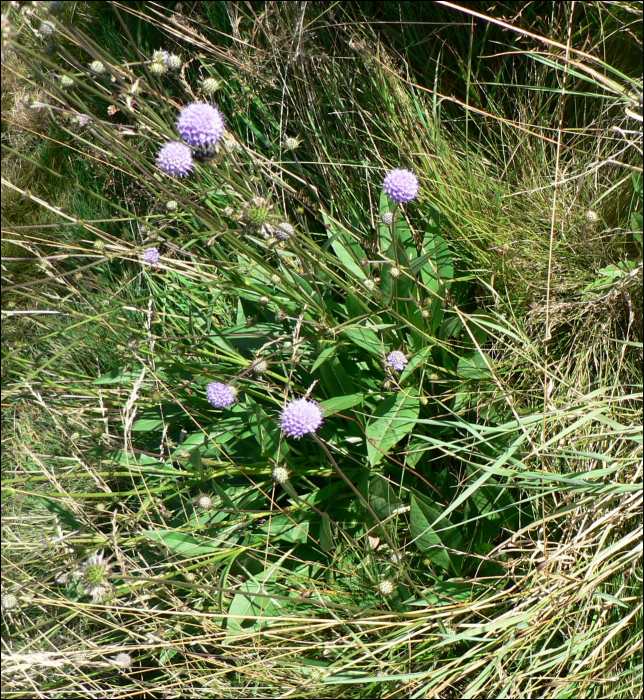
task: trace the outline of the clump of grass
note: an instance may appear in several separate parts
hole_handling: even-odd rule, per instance
[[[388,25],[390,6],[371,18],[350,7],[268,2],[265,6],[202,3],[163,11],[81,2],[55,20],[57,51],[42,50],[42,8],[10,9],[12,78],[2,105],[29,84],[47,106],[41,123],[4,122],[10,166],[2,185],[16,196],[2,203],[9,257],[4,281],[12,303],[3,326],[4,446],[12,461],[5,471],[3,613],[8,651],[4,688],[20,696],[28,682],[44,695],[92,690],[97,696],[167,691],[215,697],[339,696],[636,696],[641,662],[641,346],[641,179],[637,172],[641,132],[633,128],[641,86],[621,67],[573,51],[603,27],[589,3],[583,24],[566,7],[545,18],[508,20],[505,5],[474,19],[470,9],[430,6],[442,16],[428,69],[412,39],[426,10],[402,3],[402,23]],[[161,146],[177,139],[180,108],[204,99],[220,108],[227,129],[203,149],[188,139],[195,167],[179,172],[156,161]],[[387,171],[413,170],[421,188],[402,197],[381,191]],[[489,57],[501,38],[506,48],[490,78]],[[605,21],[630,31],[621,7]],[[472,40],[463,44],[462,21],[472,22]],[[615,140],[597,136],[617,121]],[[163,52],[183,59],[171,71]]]

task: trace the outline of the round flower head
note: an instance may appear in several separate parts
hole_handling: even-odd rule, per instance
[[[53,0],[47,4],[45,10],[50,14],[59,14],[63,12],[65,8],[65,2],[58,0]]]
[[[284,146],[285,150],[294,150],[298,148],[300,144],[300,140],[294,137],[286,137],[284,140]]]
[[[168,65],[171,54],[165,50],[158,50],[153,53],[152,60],[154,62],[163,63]]]
[[[275,227],[275,235],[278,239],[283,241],[288,240],[294,235],[295,231],[294,227],[290,223],[286,222],[282,222]]]
[[[149,69],[152,74],[159,76],[165,74],[169,70],[168,66],[165,62],[161,61],[154,61],[149,65]]]
[[[226,408],[235,402],[235,391],[230,387],[220,382],[213,382],[208,384],[206,393],[207,399],[212,406],[216,408]]]
[[[195,504],[199,509],[207,511],[213,509],[215,505],[214,499],[210,496],[206,494],[202,494],[195,499]]]
[[[224,131],[224,121],[221,113],[218,108],[213,105],[205,103],[193,103],[183,109],[177,123],[178,130],[183,140],[187,143],[201,155],[215,155],[214,147],[217,141],[221,138]]]
[[[316,402],[305,398],[290,401],[283,410],[281,416],[281,428],[288,437],[300,439],[303,436],[310,433],[315,433],[322,424],[323,420],[322,410]]]
[[[393,213],[388,211],[386,211],[382,213],[381,218],[382,223],[386,225],[391,225],[393,222]]]
[[[398,351],[392,351],[387,358],[387,362],[388,366],[399,371],[403,371],[408,362],[408,360],[402,352]]]
[[[3,610],[8,611],[18,608],[19,602],[17,596],[11,593],[6,594],[2,595],[1,602],[1,606]]]
[[[170,54],[167,59],[166,63],[168,67],[172,70],[178,70],[183,66],[183,61],[180,56],[174,54]]]
[[[289,480],[288,479],[289,476],[288,471],[285,467],[279,466],[275,466],[272,471],[271,476],[272,479],[275,483],[282,484]]]
[[[384,580],[379,583],[377,587],[380,594],[386,597],[393,595],[395,589],[393,583],[389,580]]]
[[[194,166],[191,150],[188,146],[179,142],[170,142],[164,146],[159,152],[157,156],[157,164],[159,168],[169,175],[176,177],[185,177],[190,173]]]
[[[112,660],[113,665],[119,668],[129,668],[132,664],[132,660],[130,655],[124,652],[121,652],[115,656]]]
[[[97,554],[92,554],[84,564],[81,569],[81,582],[85,593],[92,597],[93,602],[97,602],[101,600],[109,590],[110,585],[107,577],[110,570],[110,564],[105,560],[102,552]]]
[[[266,360],[258,359],[252,366],[252,372],[257,375],[263,375],[267,371],[269,366]]]
[[[418,179],[414,173],[406,169],[396,169],[389,172],[385,178],[383,184],[384,189],[389,198],[396,203],[406,203],[414,199],[417,195],[419,187]]]
[[[155,265],[159,263],[161,256],[157,248],[153,247],[145,249],[143,256],[143,261],[151,265]]]
[[[46,20],[41,23],[39,28],[39,32],[41,37],[50,37],[54,35],[56,30],[55,26],[51,21]]]
[[[103,73],[107,72],[107,68],[103,62],[99,60],[95,60],[88,65],[92,73],[99,75],[103,74]]]
[[[216,78],[208,77],[203,79],[201,84],[201,88],[204,93],[208,95],[214,94],[221,87],[219,82]]]

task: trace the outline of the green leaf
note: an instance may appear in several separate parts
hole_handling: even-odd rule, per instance
[[[282,563],[290,554],[293,550],[289,550],[273,565],[243,583],[237,590],[228,610],[227,618],[228,626],[227,642],[240,633],[268,626],[271,621],[263,621],[261,617],[280,616],[282,605],[279,601],[266,596],[274,586],[271,581],[277,574]],[[262,596],[252,595],[256,593],[262,593]]]
[[[370,467],[374,466],[382,459],[385,454],[413,429],[419,412],[419,400],[405,395],[402,391],[382,401],[376,410],[366,429],[368,456]]]
[[[270,518],[264,525],[259,528],[259,532],[265,533],[272,540],[278,539],[293,544],[298,544],[305,543],[308,539],[308,535],[310,524],[310,520],[295,521],[292,516],[281,514]],[[308,514],[299,513],[300,516]]]
[[[397,496],[389,481],[377,474],[368,479],[368,500],[369,504],[380,520],[384,520],[392,515],[393,511],[401,506],[402,502]]]
[[[322,518],[320,526],[320,532],[319,541],[323,552],[328,552],[334,550],[335,544],[331,524],[326,518]]]
[[[426,233],[424,240],[424,248],[426,252],[419,259],[427,257],[427,259],[420,268],[421,276],[425,285],[438,294],[442,296],[445,283],[453,279],[454,273],[453,258],[445,239],[437,232],[435,232],[430,229]]]
[[[460,357],[457,368],[457,372],[462,378],[469,379],[482,379],[490,377],[491,374],[486,363],[486,359],[479,353],[473,354],[475,355]]]
[[[349,338],[352,342],[365,350],[380,360],[384,357],[384,347],[382,342],[374,330],[368,328],[358,327],[352,327],[343,331],[343,335]]]
[[[335,355],[337,351],[338,345],[333,343],[322,349],[320,353],[314,363],[310,371],[312,373],[326,361]]]
[[[188,557],[200,555],[204,554],[211,555],[211,560],[227,559],[230,556],[236,556],[239,551],[239,548],[229,549],[223,548],[221,542],[211,539],[209,540],[203,537],[194,536],[173,530],[156,529],[145,531],[144,534],[152,540],[162,544],[173,552]]]
[[[196,472],[200,479],[203,479],[204,475],[204,467],[201,455],[197,446],[191,450],[189,460],[188,458],[188,463]]]
[[[442,516],[435,504],[428,498],[420,495],[417,491],[412,491],[410,519],[410,532],[420,550],[433,562],[455,576],[460,576],[464,547],[463,540],[459,531],[447,518]]]
[[[131,383],[139,379],[140,379],[143,366],[139,364],[129,365],[111,371],[94,380],[91,384],[96,385],[100,385],[126,383]]]
[[[328,410],[330,412],[338,412],[360,404],[364,401],[364,396],[361,394],[352,394],[345,396],[339,396],[320,402],[321,406]]]
[[[83,527],[82,523],[76,519],[76,517],[73,513],[66,509],[56,502],[46,497],[38,497],[40,500],[50,512],[56,515],[68,526],[74,529],[78,529]]]
[[[161,430],[165,425],[170,426],[185,417],[185,412],[181,407],[174,405],[163,407],[163,411],[157,406],[142,411],[132,427],[132,432],[148,432]]]
[[[362,258],[366,257],[363,249],[347,229],[337,222],[331,219],[324,213],[322,213],[332,247],[337,257],[344,267],[349,272],[356,278],[361,280],[366,279],[367,275],[365,269],[360,262]]]

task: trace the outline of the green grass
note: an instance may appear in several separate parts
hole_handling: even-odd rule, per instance
[[[147,4],[71,3],[55,19],[58,43],[52,52],[36,34],[44,9],[4,7],[13,31],[3,45],[3,693],[10,697],[134,697],[164,693],[169,697],[638,697],[641,693],[642,631],[642,321],[641,4],[595,2],[570,4],[477,3],[474,12],[443,3],[189,3],[161,8]],[[160,145],[175,135],[179,108],[202,96],[199,82],[210,75],[222,83],[213,100],[226,116],[227,134],[222,152],[182,181],[162,176],[154,161]],[[305,395],[321,403],[326,417],[318,435],[291,441],[278,428],[284,402]],[[245,227],[244,207],[257,196],[271,201],[271,222],[290,221],[297,233],[284,245]],[[418,199],[396,211],[381,190],[383,175],[395,166],[413,169],[422,184]],[[228,382],[238,390],[235,406],[220,412],[206,403],[205,388],[210,381]],[[152,52],[162,47],[183,57],[183,68],[160,76],[149,71]],[[403,373],[387,370],[384,357],[397,348],[411,360]],[[141,264],[142,250],[156,244],[164,257],[156,268]],[[87,65],[98,58],[111,67],[106,75],[91,74]],[[285,484],[271,479],[276,465],[289,470]],[[264,374],[252,371],[259,357],[269,364]],[[60,75],[74,77],[74,87],[62,89]],[[389,210],[396,216],[391,228],[380,219]]]

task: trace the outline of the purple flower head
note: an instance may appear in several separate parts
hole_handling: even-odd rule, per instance
[[[151,265],[156,265],[160,261],[161,257],[160,253],[156,247],[150,247],[145,250],[143,256],[143,261]]]
[[[205,103],[192,103],[182,110],[177,123],[178,130],[183,140],[191,146],[199,155],[214,155],[214,146],[221,137],[224,130],[224,121],[221,113],[218,108],[213,105]]]
[[[286,405],[281,414],[281,427],[284,433],[289,437],[298,439],[307,434],[316,432],[318,428],[322,425],[323,419],[322,411],[317,402],[309,400],[305,398],[301,398],[292,401]]]
[[[213,382],[207,385],[206,396],[210,404],[216,408],[226,408],[235,402],[235,391],[230,387],[220,382]]]
[[[408,360],[404,354],[400,351],[393,351],[388,355],[387,360],[388,366],[394,369],[399,371],[403,371],[405,367],[408,363]]]
[[[153,59],[151,60],[158,62],[162,62],[167,66],[171,55],[168,51],[164,50],[158,50],[153,53]]]
[[[389,198],[396,203],[406,203],[414,199],[417,195],[419,188],[418,180],[415,174],[409,170],[405,169],[396,169],[389,172],[385,178],[383,184],[384,189]]]
[[[159,152],[157,158],[157,164],[159,168],[168,174],[175,177],[184,177],[188,175],[194,166],[191,150],[187,145],[179,142],[170,142],[163,147]]]

